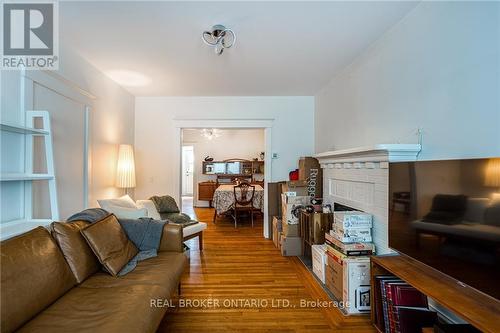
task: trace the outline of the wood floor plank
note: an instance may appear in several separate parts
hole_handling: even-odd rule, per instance
[[[216,224],[212,223],[213,209],[205,208],[198,208],[190,214],[196,215],[199,220],[207,223],[208,227],[204,234],[204,250],[200,253],[197,238],[186,242],[191,249],[190,264],[182,278],[182,292],[180,300],[175,300],[177,307],[169,309],[158,331],[159,333],[172,332],[308,332],[344,332],[355,333],[375,332],[367,315],[345,316],[335,307],[303,307],[303,301],[330,300],[317,281],[296,257],[282,257],[272,241],[264,239],[262,235],[262,219],[258,219],[252,229],[249,222],[241,222],[236,230],[231,219],[219,218]],[[205,300],[219,301],[218,306],[198,304],[200,306],[180,307],[178,301],[196,301]]]

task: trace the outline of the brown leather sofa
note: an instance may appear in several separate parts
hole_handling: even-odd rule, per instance
[[[182,234],[181,227],[174,225],[164,225],[158,256],[140,262],[133,271],[122,277],[114,277],[100,269],[99,265],[84,267],[87,276],[75,276],[74,271],[75,265],[90,265],[95,262],[94,254],[83,251],[63,251],[74,245],[77,250],[81,245],[77,237],[69,241],[59,243],[45,228],[41,227],[2,242],[0,251],[1,257],[1,332],[90,332],[94,333],[103,332],[155,332],[168,308],[152,306],[156,299],[169,300],[177,290],[187,259],[183,253]],[[80,221],[74,225],[76,229],[85,227],[85,222]],[[78,253],[79,259],[69,257],[68,252]]]

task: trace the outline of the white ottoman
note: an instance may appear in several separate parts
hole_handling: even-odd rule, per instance
[[[207,224],[203,222],[198,222],[197,224],[191,225],[183,228],[183,235],[184,241],[188,240],[192,238],[198,237],[199,243],[199,248],[201,252],[203,249],[203,230],[207,229]],[[156,208],[152,200],[137,200],[136,204],[138,208],[145,208],[148,212],[148,216],[154,219],[161,220],[161,217]]]

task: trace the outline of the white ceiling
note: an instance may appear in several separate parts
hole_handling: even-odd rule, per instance
[[[119,82],[135,96],[176,96],[313,95],[331,80],[337,71],[343,68],[412,9],[418,3],[398,1],[379,2],[375,1],[360,2],[202,2],[60,2],[60,32],[61,40],[79,53],[100,70],[114,77],[120,77],[128,83]],[[201,32],[220,22],[237,33],[237,45],[218,56],[201,39]]]

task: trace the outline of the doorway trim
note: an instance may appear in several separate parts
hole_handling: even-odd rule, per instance
[[[198,129],[209,128],[232,129],[264,129],[265,143],[265,150],[264,187],[267,188],[267,183],[272,181],[272,130],[274,123],[274,118],[244,119],[178,119],[173,119],[173,124],[175,128],[174,139],[176,143],[173,160],[174,174],[178,175],[174,179],[174,186],[177,190],[175,194],[177,202],[182,203],[180,199],[182,190],[181,185],[181,172],[182,168],[181,164],[182,144],[182,129]],[[271,230],[269,230],[268,201],[268,191],[264,190],[264,217],[263,236],[269,239],[271,236]]]

